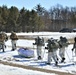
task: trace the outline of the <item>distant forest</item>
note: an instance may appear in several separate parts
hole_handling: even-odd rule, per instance
[[[38,31],[58,31],[63,28],[71,28],[71,29],[76,27],[76,7],[63,7],[62,5],[58,4],[55,6],[49,8],[51,9],[47,10],[39,4],[36,6],[31,10],[27,10],[27,9],[23,7],[23,8],[19,10],[17,7],[13,6],[12,5],[9,9],[6,5],[0,6],[0,31],[11,32],[11,31],[20,32],[29,32],[33,31],[32,32],[36,31],[40,32]]]

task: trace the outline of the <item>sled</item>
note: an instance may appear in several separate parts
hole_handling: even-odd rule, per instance
[[[20,48],[18,51],[18,53],[19,55],[27,58],[31,58],[34,57],[34,51],[32,50],[30,50],[26,48]]]

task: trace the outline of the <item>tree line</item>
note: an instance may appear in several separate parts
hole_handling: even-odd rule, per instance
[[[9,9],[6,5],[1,6],[3,7],[0,6],[0,31],[11,32],[11,31],[20,32],[28,32],[32,31],[32,32],[36,31],[40,32],[38,31],[59,31],[59,29],[66,28],[75,28],[76,26],[76,7],[63,7],[62,5],[58,4],[55,6],[49,8],[51,9],[47,10],[39,4],[36,6],[32,10],[28,10],[23,7],[23,8],[19,10],[17,7],[13,6],[12,5]]]

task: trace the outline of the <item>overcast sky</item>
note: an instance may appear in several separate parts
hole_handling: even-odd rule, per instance
[[[76,0],[0,0],[0,6],[5,5],[8,7],[15,6],[20,9],[24,7],[27,9],[31,10],[32,9],[36,6],[38,5],[36,4],[39,4],[43,7],[47,9],[47,10],[51,8],[50,7],[54,6],[58,4],[60,4],[65,7],[65,6],[72,7],[76,6]]]

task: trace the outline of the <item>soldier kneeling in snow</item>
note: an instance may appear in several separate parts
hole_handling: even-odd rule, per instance
[[[60,58],[61,56],[61,62],[64,62],[65,58],[65,49],[68,45],[69,44],[67,39],[65,38],[67,37],[64,37],[60,36],[59,45],[60,45],[59,49],[60,47],[59,54]]]
[[[42,46],[44,46],[44,39],[39,37],[39,36],[35,39],[35,43],[32,44],[37,46],[37,55],[39,60],[42,59]]]
[[[55,66],[56,65],[58,64],[57,60],[58,62],[57,54],[56,50],[57,51],[59,47],[58,41],[57,43],[57,40],[56,40],[52,38],[47,40],[49,41],[48,42],[47,47],[44,48],[47,49],[48,49],[48,60],[47,64],[49,64],[50,66],[52,57],[55,62]]]
[[[10,37],[12,44],[12,50],[13,52],[16,48],[16,42],[18,39],[18,37],[15,32],[12,31]]]

